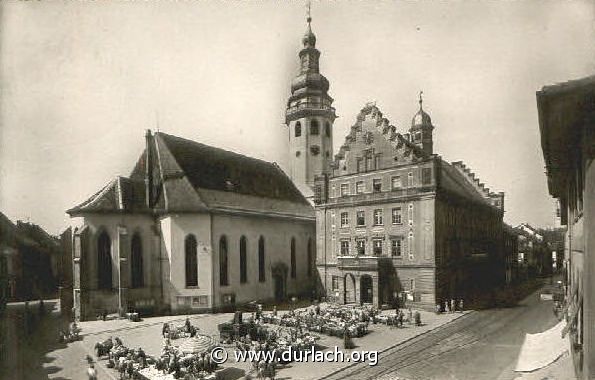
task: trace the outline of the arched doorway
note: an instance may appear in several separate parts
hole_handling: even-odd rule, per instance
[[[285,263],[279,262],[271,267],[273,282],[274,297],[277,302],[285,300],[287,293],[287,281],[288,273],[289,269]]]
[[[344,303],[346,304],[351,303],[355,303],[356,301],[356,282],[355,277],[351,274],[349,273],[345,275],[344,280]]]
[[[367,275],[362,275],[360,278],[360,302],[363,303],[372,303],[373,301],[373,282],[371,276]]]

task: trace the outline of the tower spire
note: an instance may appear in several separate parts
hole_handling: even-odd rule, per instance
[[[419,100],[420,110],[424,109],[423,108],[422,104],[423,102],[423,91],[420,90],[419,95]]]
[[[311,0],[308,0],[307,3],[307,22],[309,26],[312,20],[311,15]]]

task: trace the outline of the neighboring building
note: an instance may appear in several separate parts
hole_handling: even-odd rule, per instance
[[[36,299],[43,297],[56,297],[56,279],[55,264],[61,253],[57,241],[40,227],[32,223],[17,221],[16,225],[0,212],[0,259],[3,263],[5,274],[0,275],[4,294],[9,302]]]
[[[83,319],[94,318],[98,313],[133,309],[141,311],[185,313],[204,310],[218,310],[255,300],[274,299],[280,300],[289,295],[311,295],[315,281],[315,218],[313,208],[277,165],[159,132],[152,134],[148,131],[146,137],[146,148],[129,177],[118,177],[86,201],[67,212],[77,218],[73,232],[73,281],[75,317]]]
[[[62,253],[58,267],[58,291],[60,303],[61,318],[66,321],[71,321],[73,317],[73,309],[74,305],[73,300],[73,271],[72,248],[72,228],[68,226],[60,235],[60,245]]]
[[[595,379],[595,160],[595,76],[585,78],[555,85],[543,87],[537,94],[537,103],[541,136],[541,143],[545,160],[549,193],[560,201],[561,224],[567,227],[565,239],[565,257],[568,262],[566,307],[568,324],[565,333],[570,331],[571,349],[575,364],[577,379]]]
[[[552,264],[551,250],[545,241],[543,235],[540,230],[526,223],[523,223],[514,228],[518,236],[518,263],[523,273],[524,277],[546,276],[552,274],[551,262]]]
[[[453,298],[472,299],[498,284],[504,284],[506,278],[503,251],[503,221],[504,194],[490,192],[462,162],[449,163],[433,153],[432,118],[423,110],[420,96],[420,105],[407,134],[399,134],[374,104],[368,104],[361,111],[334,160],[331,173],[317,177],[315,192],[317,208],[317,266],[327,295],[340,302],[369,302],[377,305],[390,304],[400,295],[407,294],[409,299],[431,307],[438,301]]]
[[[518,241],[519,237],[515,229],[507,224],[504,224],[503,229],[503,238],[506,279],[506,284],[510,284],[519,280],[519,254],[518,249],[519,245]]]

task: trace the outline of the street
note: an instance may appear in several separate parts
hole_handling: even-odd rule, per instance
[[[513,371],[525,334],[543,332],[558,323],[552,311],[552,301],[540,301],[538,290],[513,308],[496,309],[474,312],[428,333],[380,354],[378,365],[373,367],[358,364],[326,378],[329,379],[341,379],[346,378],[369,379],[383,378],[390,379],[454,379],[461,380],[492,379],[505,380],[514,379],[520,375]]]

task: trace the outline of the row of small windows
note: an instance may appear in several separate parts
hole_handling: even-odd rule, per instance
[[[349,256],[354,254],[359,255],[367,255],[366,246],[366,241],[365,237],[360,239],[356,239],[355,244],[355,253],[350,250],[350,240],[341,240],[340,245],[340,256]],[[389,253],[391,257],[402,258],[404,253],[404,237],[390,237]],[[375,238],[371,240],[372,250],[372,255],[377,256],[381,256],[385,255],[384,248],[384,238]],[[410,261],[414,259],[414,235],[411,231],[407,237],[407,255]]]
[[[391,190],[397,190],[402,188],[415,186],[413,172],[409,172],[404,182],[400,175],[396,176],[391,176],[390,186]],[[381,178],[374,178],[372,181],[372,192],[383,192],[383,182]],[[422,184],[426,185],[431,184],[431,168],[424,168],[422,171]],[[340,197],[350,196],[350,183],[342,183],[340,186]],[[365,181],[357,181],[355,184],[355,194],[363,194],[365,191]]]
[[[112,270],[111,239],[106,231],[102,231],[99,235],[97,241],[97,288],[103,290],[111,290],[113,286],[112,279]],[[131,288],[140,288],[144,286],[143,253],[141,237],[139,233],[135,233],[132,237],[131,244],[130,261],[130,284]]]
[[[402,225],[402,206],[391,208],[391,224],[396,225]],[[384,209],[374,209],[372,214],[373,226],[380,226],[384,225]],[[358,210],[356,213],[356,227],[361,227],[366,225],[366,214],[364,210]],[[350,217],[349,212],[340,212],[340,227],[350,227]],[[414,209],[413,204],[409,204],[407,211],[408,212],[407,216],[409,225],[413,225]]]
[[[198,286],[197,244],[194,235],[187,235],[185,242],[186,287],[194,287]],[[228,245],[227,238],[224,234],[219,241],[219,279],[221,287],[229,285],[229,268]],[[246,283],[248,279],[247,237],[243,236],[239,240],[240,266],[240,283]],[[260,236],[258,243],[258,282],[266,282],[265,267],[265,241],[263,236]],[[296,278],[297,271],[296,256],[296,243],[295,238],[291,238],[290,249],[291,278]],[[312,273],[313,253],[312,240],[309,238],[307,246],[307,276],[311,277]]]
[[[369,154],[364,158],[360,157],[356,158],[356,169],[358,173],[381,169],[381,154]]]
[[[319,135],[320,133],[320,125],[318,121],[316,120],[311,120],[310,123],[310,135]],[[295,125],[295,137],[300,137],[302,133],[302,127],[300,122],[298,121]],[[331,127],[329,122],[326,122],[324,126],[325,126],[325,133],[326,137],[330,137],[331,135]]]

